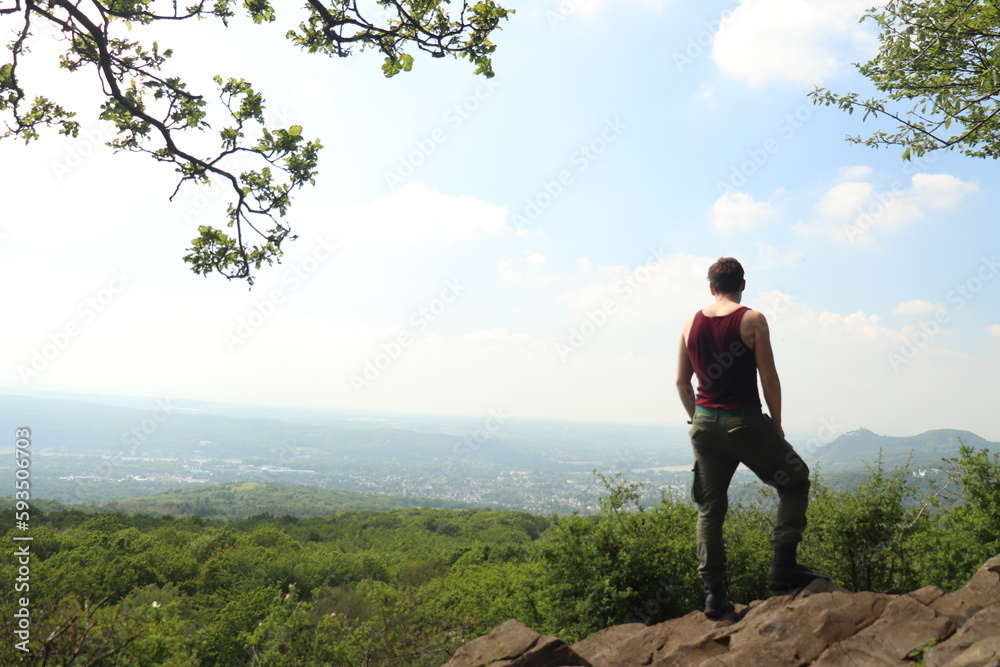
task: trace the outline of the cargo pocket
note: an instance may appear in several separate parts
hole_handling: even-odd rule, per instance
[[[700,504],[703,496],[701,487],[698,462],[695,461],[693,469],[693,475],[691,487],[691,495],[692,499],[696,504]]]

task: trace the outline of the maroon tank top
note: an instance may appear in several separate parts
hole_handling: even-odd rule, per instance
[[[757,379],[757,369],[753,350],[743,343],[740,333],[740,323],[748,308],[744,306],[725,316],[706,316],[700,310],[695,315],[688,338],[688,353],[698,381],[696,404],[709,408],[732,409],[751,407],[760,407]]]

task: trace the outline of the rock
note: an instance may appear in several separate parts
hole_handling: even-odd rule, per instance
[[[944,595],[944,591],[940,588],[936,586],[926,586],[908,594],[916,599],[924,605],[928,605]]]
[[[974,575],[967,585],[955,592],[944,595],[930,604],[938,612],[951,616],[959,625],[983,608],[1000,601],[1000,555],[987,561]]]
[[[936,642],[951,635],[956,627],[950,618],[940,615],[913,597],[903,595],[891,601],[877,620],[861,631],[828,648],[813,664],[817,667],[834,667],[860,665],[899,665],[914,648]]]
[[[946,667],[1000,667],[1000,637],[994,636],[977,642],[947,663]]]
[[[926,653],[924,660],[926,667],[943,667],[948,664],[961,653],[978,642],[995,637],[1000,633],[1000,604],[996,604],[979,611],[965,622],[965,624],[946,641],[935,646]]]
[[[532,630],[517,620],[511,619],[500,625],[489,634],[474,640],[459,648],[445,667],[543,667],[591,667],[590,663],[583,659],[561,640],[555,637],[545,636]]]
[[[445,667],[692,667],[729,667],[736,665],[843,667],[908,667],[921,660],[926,667],[1000,667],[1000,556],[988,560],[962,589],[947,594],[932,585],[903,595],[866,592],[851,593],[830,582],[816,581],[797,592],[737,606],[735,612],[715,621],[698,611],[648,627],[634,623],[607,628],[569,646],[557,638],[543,636],[512,619],[490,633],[460,648]]]
[[[769,606],[764,605],[753,611],[741,622],[731,627],[731,637],[725,661],[731,664],[780,665],[809,664],[831,645],[853,635],[879,618],[888,603],[887,596],[870,593],[852,593],[836,591],[829,593],[816,593],[805,596],[785,596],[771,599],[782,603]]]
[[[571,649],[592,664],[601,664],[610,663],[615,653],[627,653],[632,652],[627,647],[624,651],[621,646],[626,646],[639,634],[648,630],[647,626],[641,623],[632,623],[609,627],[571,645]]]

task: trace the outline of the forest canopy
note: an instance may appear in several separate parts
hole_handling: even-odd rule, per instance
[[[543,517],[520,511],[435,509],[350,510],[324,516],[300,517],[262,513],[226,523],[204,518],[85,512],[75,508],[32,512],[29,575],[21,575],[16,558],[0,560],[0,574],[6,582],[22,576],[17,592],[31,612],[30,642],[24,647],[39,664],[177,665],[186,667],[254,665],[365,667],[438,667],[460,646],[510,618],[571,642],[622,622],[651,624],[688,614],[702,603],[695,544],[697,513],[694,504],[662,495],[658,503],[640,504],[640,484],[597,472],[605,491],[598,514]],[[906,466],[889,469],[879,459],[855,488],[837,492],[814,473],[808,529],[801,547],[803,560],[851,591],[913,590],[930,584],[951,591],[963,586],[982,563],[1000,550],[1000,453],[962,446],[956,459],[945,460],[945,477],[926,489]],[[769,543],[777,495],[769,489],[749,501],[733,503],[726,525],[732,595],[741,602],[767,598]],[[8,544],[25,533],[15,527],[14,508],[1,510]],[[0,664],[15,664],[25,654],[10,641],[0,647]],[[17,620],[9,613],[0,623],[11,638]],[[217,505],[241,505],[238,496],[216,496]],[[285,505],[285,491],[269,485],[268,491]]]

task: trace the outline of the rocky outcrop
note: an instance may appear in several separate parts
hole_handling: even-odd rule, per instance
[[[846,591],[829,582],[817,581],[793,593],[738,606],[729,616],[712,621],[699,611],[652,626],[630,624],[610,627],[569,646],[556,637],[544,636],[511,619],[490,633],[459,648],[445,667],[727,667],[744,666],[886,667],[924,665],[928,667],[1000,667],[1000,555],[986,562],[963,588],[949,594],[934,586],[901,595]]]

